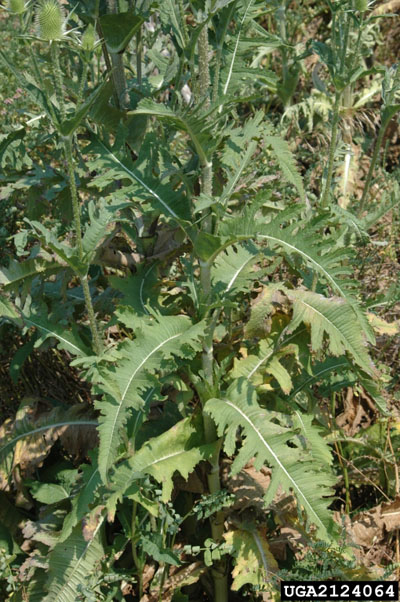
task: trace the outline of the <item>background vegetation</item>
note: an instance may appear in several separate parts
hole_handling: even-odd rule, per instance
[[[398,2],[253,0],[8,1],[0,12],[2,82],[0,306],[1,399],[0,456],[0,591],[3,600],[49,602],[104,601],[181,602],[279,599],[280,579],[378,580],[399,578],[399,329],[399,165],[398,120],[400,93]]]

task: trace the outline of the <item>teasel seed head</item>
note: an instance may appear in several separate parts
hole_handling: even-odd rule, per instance
[[[36,18],[36,22],[38,30],[38,34],[41,39],[49,42],[63,39],[65,35],[65,17],[64,12],[58,0],[41,0],[37,7]]]

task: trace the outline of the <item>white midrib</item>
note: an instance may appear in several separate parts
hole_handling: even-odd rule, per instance
[[[251,257],[246,259],[243,263],[236,271],[229,282],[226,289],[226,292],[228,292],[241,272],[246,266],[249,263],[255,258]]]
[[[289,248],[309,261],[314,265],[320,270],[322,271],[325,276],[336,290],[345,298],[346,298],[345,292],[344,292],[326,269],[319,263],[308,254],[303,251],[299,248],[280,238],[271,235],[259,234],[256,237],[274,241],[281,245],[285,246]]]
[[[40,330],[42,330],[53,336],[59,340],[63,342],[72,348],[79,352],[79,354],[82,354],[82,350],[80,348],[58,334],[35,322],[30,318],[26,318],[24,317],[25,322],[32,324],[34,326]]]
[[[76,563],[72,573],[68,576],[68,580],[63,586],[57,595],[57,599],[60,599],[61,594],[70,587],[70,584],[74,575],[78,570],[85,557],[88,550],[94,541],[100,528],[105,520],[105,516],[102,516],[100,521],[95,530],[92,538],[87,544],[81,554],[81,555]]]
[[[128,390],[134,377],[136,376],[138,372],[153,354],[157,352],[159,349],[172,340],[180,336],[181,336],[182,332],[172,336],[164,340],[158,345],[154,348],[152,350],[142,361],[136,368],[132,374],[126,386],[121,398],[121,403],[123,403]]]
[[[38,427],[31,431],[22,433],[16,436],[2,447],[0,449],[0,453],[4,453],[4,450],[11,446],[14,446],[17,441],[23,438],[32,436],[43,431],[59,428],[65,426],[97,426],[99,422],[95,421],[84,420],[74,421],[69,420],[65,421],[62,421]]]
[[[269,359],[274,353],[274,349],[272,349],[268,354],[261,358],[254,368],[251,371],[248,375],[249,380],[253,375],[263,363]]]
[[[334,370],[348,365],[347,361],[342,360],[335,364],[331,366],[319,371],[315,373],[306,380],[295,390],[294,390],[289,399],[292,399],[299,391],[305,387],[311,382],[318,379],[319,377],[327,372],[330,372]]]
[[[260,432],[254,424],[240,408],[228,400],[223,400],[227,404],[242,416],[245,421],[249,424],[256,434],[261,441],[263,445],[267,449],[286,476],[288,480],[292,483],[293,487],[300,495],[304,503],[309,509],[310,513],[315,517],[316,523],[322,527],[325,531],[325,527],[321,520],[313,508],[308,501],[306,497],[302,492],[295,480],[293,479],[280,460],[273,450],[265,440]]]
[[[232,58],[226,83],[225,84],[223,91],[223,95],[225,96],[227,92],[230,82],[232,75],[234,62],[235,62],[237,52],[241,34],[242,28],[248,13],[249,9],[253,2],[253,0],[250,0],[247,7],[241,22],[240,24],[240,28],[238,33],[236,42],[235,47]]]
[[[130,170],[127,166],[122,163],[114,153],[107,148],[100,142],[104,148],[106,148],[107,152],[118,165],[136,181],[141,185],[155,198],[159,201],[176,220],[180,221],[180,218],[178,216],[166,202],[152,189],[138,176]]]
[[[132,374],[127,384],[123,393],[116,413],[115,414],[111,431],[112,434],[110,439],[112,440],[113,436],[120,413],[123,406],[126,395],[129,388],[134,378],[143,366],[153,354],[157,352],[160,348],[170,341],[180,336],[181,336],[182,332],[172,336],[165,340],[153,349],[142,361],[136,368]]]

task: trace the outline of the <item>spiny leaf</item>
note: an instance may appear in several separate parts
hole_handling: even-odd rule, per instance
[[[345,300],[337,297],[327,298],[314,292],[299,290],[286,291],[286,295],[293,303],[293,317],[289,330],[294,331],[302,321],[311,328],[311,345],[313,350],[320,350],[323,345],[324,332],[329,336],[329,351],[334,355],[339,356],[346,350],[350,352],[357,364],[368,374],[375,374],[376,370],[368,353],[359,324],[355,321],[353,309]]]
[[[364,313],[349,291],[356,283],[343,277],[350,273],[349,266],[344,264],[344,260],[349,258],[349,249],[336,249],[332,251],[330,243],[322,238],[320,233],[323,226],[320,220],[317,224],[311,223],[305,223],[298,209],[290,209],[280,214],[268,224],[255,220],[254,210],[250,207],[242,216],[228,220],[222,223],[219,234],[226,239],[225,246],[232,244],[236,241],[253,239],[264,240],[274,249],[281,248],[289,258],[294,255],[300,257],[306,264],[322,277],[335,293],[347,300],[359,322],[359,326],[372,344],[375,340],[373,332]],[[293,221],[296,216],[297,220]]]
[[[112,487],[117,497],[129,494],[129,487],[140,475],[148,474],[154,477],[162,486],[162,499],[165,503],[170,499],[173,485],[172,478],[175,472],[179,472],[183,478],[187,479],[189,475],[200,461],[207,459],[211,456],[215,448],[215,444],[205,444],[202,423],[200,418],[193,420],[189,418],[185,418],[161,435],[150,440],[141,447],[139,451],[129,459],[120,464],[115,470],[112,476]]]
[[[143,17],[139,15],[135,15],[131,12],[122,12],[117,14],[110,14],[102,15],[99,20],[106,45],[109,52],[115,54],[123,52],[134,35],[139,29],[144,21]]]
[[[59,542],[49,554],[49,576],[47,585],[49,593],[43,598],[43,602],[75,602],[78,598],[79,592],[78,587],[83,584],[92,573],[104,554],[104,550],[101,541],[101,532],[104,521],[104,517],[100,517],[98,524],[95,528],[92,538],[88,541],[83,537],[81,524],[77,526],[69,537],[64,542]]]
[[[0,269],[0,284],[2,285],[3,291],[17,290],[19,286],[24,285],[29,286],[32,281],[32,279],[39,275],[43,277],[53,275],[64,268],[54,262],[50,262],[40,258],[35,258],[33,259],[28,259],[22,262],[13,259],[11,260],[8,268],[2,267]]]
[[[245,377],[250,381],[257,385],[263,382],[262,378],[257,380],[257,375],[265,373],[272,375],[278,382],[283,392],[287,395],[292,388],[292,381],[289,373],[279,360],[285,353],[284,349],[277,352],[275,343],[272,339],[266,340],[260,340],[258,353],[249,355],[244,358],[239,360],[235,358],[233,368],[230,375],[233,378]]]
[[[150,115],[167,121],[184,131],[190,136],[197,153],[202,164],[206,164],[209,158],[209,152],[208,147],[212,144],[213,148],[215,143],[212,137],[210,130],[210,124],[207,124],[206,116],[192,111],[192,113],[188,110],[181,113],[174,112],[171,108],[163,104],[154,101],[150,99],[143,99],[139,104],[136,110],[128,114],[137,115]]]
[[[82,471],[82,486],[72,500],[72,507],[70,512],[64,519],[62,531],[59,537],[59,541],[62,542],[66,540],[71,534],[73,529],[88,511],[90,506],[95,501],[95,494],[101,483],[100,475],[97,464],[97,461],[92,460],[92,465],[88,465],[86,464],[81,467]]]
[[[126,421],[128,407],[140,408],[143,403],[140,393],[152,386],[155,372],[162,372],[170,367],[174,357],[189,358],[193,356],[194,350],[200,350],[199,338],[204,333],[204,325],[200,323],[193,326],[190,320],[184,316],[164,316],[159,320],[155,320],[138,331],[134,341],[126,341],[121,348],[123,356],[115,368],[103,368],[99,375],[100,388],[106,395],[106,400],[97,402],[96,406],[101,412],[99,431],[100,435],[99,468],[103,481],[107,482],[107,475],[116,457],[118,446],[120,442],[120,431]]]
[[[158,300],[158,290],[160,283],[158,276],[157,264],[153,263],[149,265],[138,266],[137,272],[133,275],[122,278],[118,278],[114,276],[109,277],[109,281],[112,287],[119,291],[124,295],[120,305],[126,305],[132,308],[138,316],[143,315],[150,315],[146,305],[150,305],[154,309],[161,310]]]
[[[211,275],[213,284],[213,290],[225,296],[230,293],[236,293],[240,291],[247,291],[250,283],[256,278],[260,276],[253,272],[253,267],[259,256],[259,250],[251,245],[243,246],[239,245],[235,248],[231,247],[219,254],[213,266]]]
[[[109,169],[113,171],[113,177],[128,178],[140,187],[145,194],[153,201],[161,212],[178,223],[181,228],[190,236],[194,238],[195,234],[191,222],[191,213],[188,201],[180,192],[172,189],[158,182],[146,182],[146,178],[139,173],[134,167],[129,165],[128,157],[121,159],[96,135],[92,133],[92,143],[87,150],[95,153],[99,155],[101,159],[102,169]]]
[[[88,205],[89,225],[86,227],[82,241],[83,248],[87,256],[86,260],[89,265],[92,261],[98,245],[107,234],[110,223],[118,218],[118,212],[131,204],[129,203],[117,203],[113,202],[109,203],[102,197],[95,202],[91,201]]]
[[[295,186],[300,196],[300,198],[304,203],[305,199],[305,192],[302,179],[297,168],[293,155],[290,150],[287,142],[282,138],[278,136],[269,136],[268,134],[265,138],[267,144],[272,148],[275,157],[286,179]]]
[[[333,531],[333,523],[327,507],[332,501],[326,498],[331,494],[330,487],[336,482],[328,467],[320,465],[308,450],[300,449],[296,443],[294,429],[275,423],[280,416],[276,412],[272,415],[257,404],[254,388],[243,378],[233,382],[222,399],[210,399],[203,409],[212,416],[217,425],[219,437],[225,435],[224,447],[227,454],[232,456],[235,451],[237,440],[237,429],[242,428],[242,445],[232,465],[232,471],[235,475],[251,458],[255,457],[254,469],[258,470],[266,463],[272,467],[272,478],[266,494],[266,503],[270,503],[279,485],[286,491],[293,491],[298,501],[299,509],[304,509],[309,521],[315,525],[319,537],[330,542]],[[283,415],[281,421],[284,425],[287,419]]]

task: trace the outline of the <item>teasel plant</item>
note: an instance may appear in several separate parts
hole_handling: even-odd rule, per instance
[[[45,563],[35,567],[27,589],[32,601],[76,602],[94,572],[96,579],[91,593],[101,599],[103,585],[109,597],[123,598],[121,582],[129,583],[139,601],[146,593],[145,568],[158,566],[152,579],[152,599],[168,599],[176,588],[198,583],[215,602],[228,602],[231,592],[274,591],[271,578],[278,570],[265,525],[235,511],[232,493],[222,479],[223,460],[228,462],[232,478],[251,462],[256,472],[268,466],[272,474],[262,493],[264,506],[275,517],[275,495],[280,490],[293,501],[290,520],[314,540],[337,543],[340,534],[329,509],[337,479],[333,470],[328,425],[321,415],[315,390],[322,381],[330,391],[357,380],[381,402],[376,386],[377,370],[367,352],[375,337],[359,300],[357,285],[350,277],[351,254],[339,223],[330,215],[307,208],[305,184],[293,154],[266,114],[263,102],[278,93],[275,73],[250,67],[249,54],[271,38],[259,27],[260,5],[252,0],[214,0],[200,6],[179,1],[160,4],[155,10],[157,30],[146,40],[135,38],[154,7],[144,3],[143,13],[119,12],[115,3],[109,1],[106,14],[91,14],[93,28],[101,27],[106,79],[82,100],[82,79],[77,86],[79,101],[72,112],[59,53],[78,35],[67,30],[64,12],[56,2],[41,2],[37,8],[38,39],[49,47],[55,98],[28,79],[23,84],[51,121],[63,151],[73,211],[74,247],[68,246],[40,222],[28,221],[48,254],[21,262],[27,271],[33,264],[42,283],[54,267],[48,255],[56,255],[81,283],[91,332],[92,350],[80,344],[76,324],[62,331],[53,327],[53,337],[75,357],[71,362],[92,387],[99,445],[84,457],[68,495],[60,500],[61,510]],[[103,269],[98,257],[111,237],[121,234],[131,243],[133,269]],[[99,263],[105,300],[104,316],[116,338],[103,343],[90,292],[88,270]],[[75,171],[78,127],[89,141],[82,154],[91,194],[83,224]],[[7,317],[39,329],[49,322],[35,320],[12,304],[11,269],[0,271],[10,297],[1,300]],[[133,39],[141,57],[134,79],[130,62],[107,63],[107,55],[123,52]],[[0,452],[7,470],[16,442],[32,433],[24,423],[24,432],[9,429]],[[186,481],[198,468],[201,493],[180,497],[179,477]],[[1,62],[22,82],[22,78],[4,52],[0,51]],[[117,93],[113,70],[123,68],[125,81]],[[191,533],[187,518],[198,517],[199,530]],[[50,425],[42,422],[34,433],[41,436]],[[185,85],[192,92],[184,102],[181,93]],[[127,89],[130,103],[119,104]],[[175,544],[186,535],[185,546]],[[131,124],[145,126],[139,133]]]

